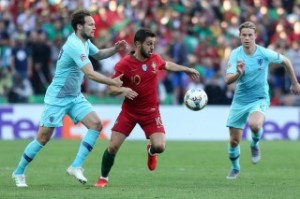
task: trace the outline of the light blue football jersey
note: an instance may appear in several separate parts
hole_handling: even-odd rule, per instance
[[[245,69],[244,73],[237,81],[233,102],[240,104],[247,104],[262,99],[270,100],[269,93],[269,86],[267,80],[268,76],[269,64],[272,63],[282,63],[283,59],[282,55],[272,50],[256,45],[257,46],[256,50],[254,54],[249,56],[244,51],[242,46],[239,47],[233,50],[230,56],[228,63],[227,74],[232,73],[236,73],[237,71],[236,65],[239,60],[245,62]]]
[[[73,32],[68,38],[61,50],[58,57],[55,74],[52,81],[47,90],[44,101],[47,104],[60,106],[64,106],[81,94],[81,85],[83,81],[84,74],[81,70],[82,67],[91,62],[88,57],[90,55],[94,55],[100,50],[88,39],[84,44]]]

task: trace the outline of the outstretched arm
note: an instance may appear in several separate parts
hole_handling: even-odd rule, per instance
[[[291,89],[290,87],[291,92],[297,95],[300,95],[300,86],[299,84],[293,68],[292,64],[288,58],[284,56],[283,57],[283,63],[286,70],[291,80]]]
[[[111,95],[122,95],[127,98],[132,100],[139,95],[138,94],[138,93],[133,90],[132,89],[127,87],[123,87],[109,86],[109,90]]]
[[[110,48],[107,48],[99,50],[99,52],[92,56],[97,60],[100,60],[105,59],[111,56],[120,51],[124,51],[128,48],[128,44],[125,40],[121,40],[121,41],[116,42],[114,46]]]
[[[96,82],[105,84],[109,85],[113,85],[118,87],[122,86],[123,83],[120,78],[124,75],[123,74],[113,79],[106,76],[98,72],[94,71],[93,67],[91,63],[90,63],[86,65],[82,68],[82,70],[89,79],[96,81]]]
[[[166,70],[177,72],[181,71],[186,73],[193,79],[199,79],[200,76],[198,71],[193,68],[190,68],[185,66],[179,65],[175,63],[171,62],[166,62],[166,67],[165,65]]]

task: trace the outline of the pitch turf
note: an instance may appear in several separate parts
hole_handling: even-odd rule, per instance
[[[258,165],[251,165],[249,141],[243,141],[241,148],[242,152],[241,159],[241,176],[236,180],[229,180],[225,179],[230,167],[227,155],[227,142],[184,142],[167,141],[167,150],[159,158],[159,164],[156,171],[148,171],[146,164],[146,141],[125,141],[116,159],[114,168],[111,173],[108,187],[100,189],[93,186],[100,173],[101,154],[109,142],[100,140],[84,164],[85,174],[89,181],[86,185],[82,185],[64,172],[73,159],[77,151],[79,141],[66,141],[52,140],[40,153],[27,169],[27,182],[29,187],[24,189],[16,188],[11,178],[11,174],[29,140],[20,140],[18,141],[0,141],[0,198],[6,199],[15,198],[27,198],[33,199],[37,198],[62,199],[74,198],[78,199],[105,198],[139,199],[144,198],[169,199],[236,199],[254,198],[259,199],[295,199],[300,198],[300,164],[299,153],[300,143],[295,141],[270,141],[261,143],[262,159]]]

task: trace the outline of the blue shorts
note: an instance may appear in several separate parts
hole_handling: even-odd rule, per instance
[[[265,115],[266,113],[266,111],[269,106],[270,105],[269,100],[262,99],[262,100],[257,101],[244,105],[243,105],[236,103],[233,102],[231,106],[227,122],[227,127],[231,127],[240,129],[244,129],[245,126],[247,122],[249,115],[254,112],[260,112]]]
[[[41,126],[50,127],[58,127],[63,126],[63,119],[65,115],[71,116],[70,117],[75,124],[76,124],[84,119],[89,113],[93,112],[93,110],[92,105],[88,102],[84,96],[80,95],[72,100],[72,101],[65,106],[57,106],[53,105],[45,104],[44,111],[43,111],[40,123]]]

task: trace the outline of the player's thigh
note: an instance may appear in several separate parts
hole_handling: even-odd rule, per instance
[[[96,113],[95,111],[88,113],[83,119],[81,122],[89,129],[93,129],[99,131],[103,130],[102,129],[102,126],[101,121],[99,117]]]
[[[143,116],[139,117],[139,124],[145,133],[146,138],[148,139],[154,134],[163,134],[158,136],[159,137],[163,138],[165,133],[165,131],[163,123],[159,112],[157,112],[157,113],[146,116]],[[154,139],[157,140],[158,142],[158,139]],[[156,137],[155,135],[154,137]]]
[[[228,115],[227,123],[227,127],[230,127],[240,129],[244,129],[245,126],[247,122],[247,120],[249,113],[249,107],[241,105],[234,103],[233,103],[230,108],[229,117]]]
[[[125,110],[122,110],[118,116],[112,128],[112,131],[115,131],[120,133],[126,136],[126,137],[129,136],[133,129],[137,123],[137,121],[136,117]]]
[[[59,127],[63,125],[63,119],[67,112],[68,108],[68,106],[63,107],[61,106],[57,106],[46,104],[45,104],[43,113],[42,114],[40,122],[40,126],[45,127]]]
[[[79,96],[74,103],[70,109],[69,108],[68,114],[74,123],[76,124],[79,122],[83,121],[86,116],[93,112],[94,112],[93,108],[90,102],[87,101],[83,96]],[[90,116],[95,119],[93,120],[98,120],[100,121],[99,117],[95,114],[94,114]]]
[[[262,126],[265,120],[265,118],[266,112],[269,106],[269,104],[267,100],[261,100],[259,101],[254,103],[252,107],[250,109],[250,113],[248,121],[250,127],[260,129]]]

